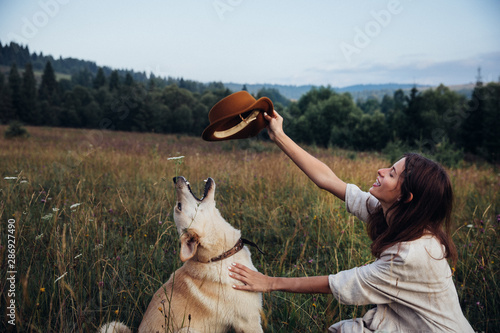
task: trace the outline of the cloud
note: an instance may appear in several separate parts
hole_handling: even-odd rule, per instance
[[[477,54],[473,57],[446,61],[435,61],[406,55],[396,62],[388,63],[377,62],[373,63],[364,62],[353,66],[340,66],[333,63],[307,69],[301,77],[305,79],[312,78],[323,84],[329,84],[333,86],[344,86],[356,84],[385,83],[389,82],[437,85],[441,83],[446,85],[463,84],[476,81],[477,71],[480,66],[483,82],[497,81],[500,76],[500,52]]]

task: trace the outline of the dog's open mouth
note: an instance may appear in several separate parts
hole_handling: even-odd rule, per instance
[[[213,186],[214,182],[212,178],[208,178],[208,179],[204,181],[206,182],[203,195],[201,199],[196,196],[193,192],[190,186],[190,183],[182,176],[178,176],[180,177],[175,177],[173,178],[174,184],[178,184],[178,182],[184,182],[187,186],[191,194],[196,200],[201,201],[205,198],[212,186]]]

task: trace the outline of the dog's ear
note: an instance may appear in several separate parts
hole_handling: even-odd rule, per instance
[[[180,258],[182,262],[184,262],[192,258],[196,253],[199,242],[199,238],[197,234],[189,232],[185,232],[181,237],[181,245]]]

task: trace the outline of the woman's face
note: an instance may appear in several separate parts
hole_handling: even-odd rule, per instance
[[[395,163],[392,167],[378,170],[378,176],[375,183],[372,186],[369,191],[372,195],[378,199],[384,211],[385,211],[395,203],[399,199],[401,194],[399,178],[401,174],[405,168],[405,158],[403,158]]]

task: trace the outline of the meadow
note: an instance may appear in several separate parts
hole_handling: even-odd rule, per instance
[[[212,177],[217,184],[216,201],[221,214],[247,238],[258,244],[267,255],[251,250],[254,264],[260,271],[273,276],[309,276],[330,274],[374,261],[363,223],[346,212],[344,203],[316,187],[273,143],[250,140],[220,143],[206,142],[196,137],[52,128],[27,127],[31,137],[23,139],[3,139],[4,126],[0,126],[0,258],[1,276],[0,285],[1,331],[36,332],[95,332],[100,325],[111,320],[119,320],[136,330],[153,294],[182,263],[179,258],[179,243],[171,212],[176,200],[172,177],[182,175],[189,179],[194,193],[201,195],[206,177]],[[490,165],[463,164],[460,168],[448,169],[455,190],[454,239],[460,258],[452,271],[464,313],[476,332],[496,332],[500,330],[500,292],[498,276],[500,265],[500,247],[498,236],[500,222],[499,169]],[[266,332],[325,332],[328,326],[340,320],[362,315],[372,306],[344,306],[328,295],[301,295],[276,292],[263,295],[263,322]],[[376,177],[376,169],[389,166],[391,161],[379,154],[304,147],[328,165],[345,181],[354,183],[367,191]],[[15,327],[8,323],[8,293],[12,286],[7,279],[14,270]],[[15,236],[15,263],[10,261],[8,240]]]

